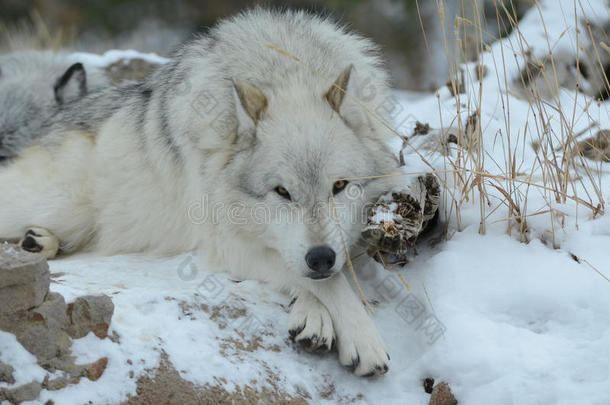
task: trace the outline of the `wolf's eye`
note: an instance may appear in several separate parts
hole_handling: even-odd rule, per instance
[[[291,200],[291,197],[288,191],[282,186],[279,186],[275,188],[276,193],[288,200]]]
[[[333,194],[336,194],[340,192],[346,187],[349,182],[346,180],[337,180],[333,185]]]

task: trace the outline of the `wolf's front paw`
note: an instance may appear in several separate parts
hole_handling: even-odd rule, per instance
[[[372,321],[366,317],[360,324],[351,325],[353,327],[337,329],[337,343],[340,363],[345,366],[352,368],[356,375],[368,377],[385,374],[389,368],[389,362],[390,358],[386,350],[384,343]]]
[[[47,259],[52,259],[57,255],[59,248],[59,241],[55,235],[43,228],[37,227],[32,227],[26,231],[23,239],[18,244],[26,251],[42,254]]]
[[[308,351],[327,352],[333,347],[335,336],[332,320],[326,307],[314,296],[308,292],[303,292],[294,299],[290,315],[289,333],[293,341],[297,342]]]

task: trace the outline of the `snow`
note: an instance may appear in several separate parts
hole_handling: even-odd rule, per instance
[[[11,365],[14,367],[13,376],[15,383],[12,385],[4,382],[0,382],[0,389],[29,383],[33,379],[42,380],[47,372],[38,365],[35,357],[21,346],[17,341],[14,335],[6,332],[0,331],[0,362]]]
[[[137,58],[142,59],[152,64],[164,64],[170,61],[169,60],[154,53],[144,53],[133,50],[110,50],[101,55],[84,52],[78,52],[70,55],[74,61],[79,61],[87,65],[95,67],[105,67],[122,60],[127,60]]]
[[[528,218],[531,240],[523,244],[514,230],[507,235],[507,209],[500,203],[502,195],[489,186],[490,202],[485,236],[479,233],[480,216],[477,191],[462,207],[460,225],[452,215],[443,214],[450,225],[450,240],[435,247],[423,246],[402,272],[412,288],[408,292],[395,274],[362,257],[355,260],[360,283],[375,309],[374,318],[392,357],[389,374],[375,379],[359,379],[340,366],[334,353],[323,356],[305,353],[287,339],[288,298],[255,281],[233,282],[228,276],[199,267],[200,259],[190,252],[173,258],[153,258],[135,255],[110,257],[79,255],[49,262],[52,273],[61,274],[50,287],[70,301],[83,294],[110,294],[116,307],[109,334],[118,334],[119,341],[101,340],[91,334],[74,342],[73,350],[80,362],[92,362],[103,356],[109,357],[108,369],[96,383],[85,380],[56,392],[44,391],[37,403],[118,403],[135,393],[137,378],[158,364],[163,350],[182,377],[199,385],[212,384],[224,377],[227,390],[247,384],[264,387],[269,371],[277,375],[284,390],[293,394],[308,392],[312,403],[331,404],[349,398],[360,404],[399,403],[426,404],[429,397],[421,387],[424,377],[447,381],[461,404],[610,404],[610,284],[604,277],[610,277],[610,219],[607,215],[593,219],[587,209],[570,200],[556,204],[546,191],[530,186],[527,203],[528,213],[542,212]],[[522,63],[515,33],[482,55],[489,72],[483,82],[482,125],[488,172],[502,175],[508,131],[516,144],[527,142],[519,151],[516,171],[541,176],[535,153],[528,143],[536,138],[536,110],[524,101],[507,94],[503,77],[515,77]],[[524,16],[519,28],[538,57],[548,52],[545,25],[554,51],[574,49],[574,12],[581,16],[580,2],[547,0]],[[412,128],[415,119],[437,128],[456,125],[456,103],[445,86],[436,94],[414,95],[395,92],[402,112],[394,117],[398,128]],[[610,128],[608,103],[589,103],[588,97],[565,90],[559,98],[565,112],[576,108],[574,131],[585,130],[593,119],[603,128]],[[45,373],[9,334],[0,332],[0,361],[14,365],[18,384],[43,377]],[[582,2],[590,20],[608,18],[608,9],[603,0]],[[603,197],[610,201],[610,178],[607,167],[597,163]],[[407,173],[431,169],[407,148]],[[101,57],[87,56],[89,63],[109,64],[127,54],[110,52]],[[446,170],[446,160],[437,153],[423,153],[436,169]],[[468,73],[466,90],[476,100],[478,96],[478,82]],[[247,345],[255,335],[261,339],[252,351],[239,350],[232,341]],[[560,134],[560,119],[548,108],[550,128]],[[332,383],[336,392],[328,398],[320,396]],[[572,191],[585,198],[581,185]],[[424,142],[424,136],[414,139],[414,147]],[[455,187],[453,175],[443,180]],[[505,112],[510,111],[510,128],[506,123]],[[461,111],[462,121],[470,114]]]

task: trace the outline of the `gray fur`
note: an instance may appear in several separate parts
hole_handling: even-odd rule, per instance
[[[81,98],[86,91],[95,91],[107,85],[106,81],[100,72],[92,67],[88,67],[88,86],[83,86],[86,80],[82,72],[77,71],[60,87],[58,81],[75,62],[72,58],[67,55],[54,53],[47,51],[25,51],[12,53],[0,56],[0,159],[14,158],[18,155],[19,151],[28,145],[39,135],[43,132],[42,127],[58,109],[58,104],[69,104]]]

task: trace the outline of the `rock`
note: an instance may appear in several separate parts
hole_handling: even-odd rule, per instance
[[[105,338],[115,307],[108,296],[85,296],[68,305],[60,294],[49,292],[50,276],[48,265],[42,256],[24,251],[15,245],[0,244],[0,329],[13,334],[21,345],[36,357],[39,365],[51,372],[58,370],[63,371],[63,375],[50,380],[46,377],[44,382],[34,382],[12,389],[0,389],[0,402],[7,401],[14,403],[35,400],[43,387],[48,390],[59,390],[70,384],[77,384],[83,376],[94,382],[101,377],[107,366],[108,360],[105,356],[92,364],[76,365],[70,351],[71,341],[70,337],[79,338],[85,336],[91,331],[100,338]],[[14,383],[13,368],[0,362],[0,382]]]
[[[50,283],[50,274],[47,262],[41,255],[28,252],[15,245],[5,243],[0,245],[0,314],[13,313],[22,310],[26,310],[40,305],[45,298],[48,292]]]
[[[607,129],[598,131],[595,137],[591,137],[580,142],[576,146],[574,153],[580,153],[585,157],[594,160],[605,162],[610,162],[610,130]]]
[[[30,382],[32,383],[25,384],[11,390],[5,389],[0,390],[0,400],[4,399],[14,404],[19,404],[22,402],[35,400],[39,395],[42,388],[40,383],[36,382]]]
[[[66,304],[62,296],[56,293],[49,293],[47,299],[39,307],[26,311],[21,311],[15,314],[0,316],[0,329],[13,333],[24,348],[36,356],[40,366],[54,368],[52,360],[69,356],[71,342],[65,330],[67,326]]]
[[[64,388],[72,381],[66,377],[59,377],[52,380],[47,381],[43,386],[46,390],[52,391],[59,390]]]
[[[107,77],[114,83],[118,84],[124,81],[135,80],[142,80],[159,66],[159,64],[152,63],[139,58],[133,58],[129,59],[122,59],[110,65],[105,69]]]
[[[84,376],[88,378],[89,380],[94,381],[98,380],[106,369],[108,362],[108,357],[103,357],[88,366],[85,370]]]
[[[75,302],[68,305],[67,311],[69,322],[68,332],[72,338],[80,338],[86,336],[91,330],[98,338],[106,338],[108,329],[113,314],[114,308],[112,301],[108,296],[103,295],[101,296],[89,296],[79,297]]]
[[[13,375],[14,369],[13,367],[2,362],[0,362],[0,382],[4,382],[6,383],[13,384],[15,381]]]
[[[457,405],[458,402],[452,393],[449,385],[445,382],[440,382],[432,389],[432,393],[430,398],[429,405]]]
[[[465,93],[465,87],[464,72],[461,68],[459,72],[460,74],[459,78],[458,76],[457,78],[457,73],[455,79],[450,79],[446,84],[451,94],[451,95],[455,97],[456,95],[461,93]]]
[[[430,131],[430,125],[427,123],[421,123],[420,121],[416,121],[415,127],[413,131],[413,136],[418,135],[427,135]]]
[[[433,378],[427,377],[429,378],[425,378],[423,382],[424,390],[426,393],[431,394],[433,390],[434,382],[434,378]]]

